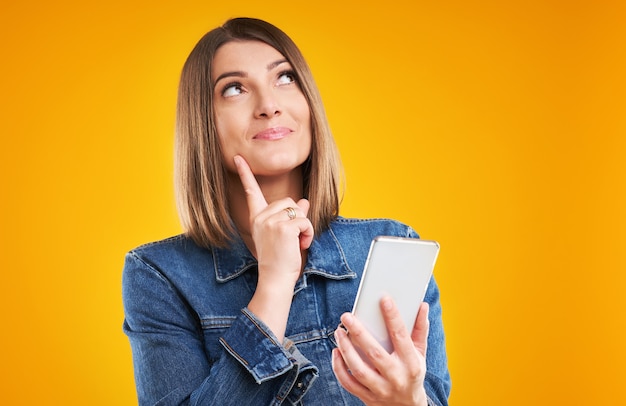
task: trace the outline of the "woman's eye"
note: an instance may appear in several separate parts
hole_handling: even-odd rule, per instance
[[[243,90],[240,84],[232,84],[231,85],[227,85],[222,92],[223,97],[231,97],[239,95],[243,93]]]
[[[295,74],[292,72],[285,72],[281,74],[280,74],[278,78],[278,85],[284,85],[296,82]]]

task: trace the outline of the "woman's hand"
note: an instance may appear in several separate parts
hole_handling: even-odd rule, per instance
[[[268,203],[248,164],[242,156],[236,156],[234,160],[246,197],[249,214],[249,228],[253,245],[252,250],[258,261],[258,279],[257,288],[248,308],[269,326],[278,338],[282,341],[293,294],[293,289],[302,269],[302,252],[309,247],[313,239],[314,233],[312,224],[307,217],[309,203],[305,198],[296,202],[289,197]]]
[[[334,371],[339,381],[345,389],[362,400],[366,405],[422,405],[427,406],[427,399],[424,387],[424,381],[426,370],[426,354],[429,325],[428,318],[428,303],[422,303],[410,337],[392,298],[386,297],[381,300],[381,310],[395,351],[389,354],[351,313],[344,313],[341,318],[343,324],[350,333],[339,327],[335,334],[339,349],[333,350],[332,362]],[[359,352],[368,360],[362,358]]]

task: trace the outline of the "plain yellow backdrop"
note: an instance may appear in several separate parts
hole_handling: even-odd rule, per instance
[[[180,233],[172,192],[172,143],[176,89],[180,69],[191,48],[204,33],[230,17],[244,15],[268,19],[291,35],[307,57],[321,90],[345,167],[347,182],[341,214],[356,217],[392,217],[410,224],[425,238],[439,240],[443,249],[435,271],[441,290],[452,383],[451,405],[549,405],[626,404],[626,275],[626,4],[622,1],[345,1],[286,3],[251,1],[123,1],[91,2],[31,0],[0,5],[1,231],[2,291],[0,295],[1,349],[0,405],[129,405],[136,404],[129,345],[123,333],[120,282],[124,253],[136,245]]]

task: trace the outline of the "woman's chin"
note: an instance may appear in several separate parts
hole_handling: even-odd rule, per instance
[[[302,165],[306,159],[302,160],[294,160],[293,156],[288,159],[281,159],[276,157],[272,157],[268,159],[264,159],[262,158],[255,162],[249,162],[252,172],[257,176],[269,177],[272,176],[282,176],[297,170],[299,171]]]

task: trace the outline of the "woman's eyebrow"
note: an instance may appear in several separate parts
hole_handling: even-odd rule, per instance
[[[216,78],[215,83],[216,84],[221,80],[225,78],[232,77],[244,78],[248,76],[247,72],[239,71],[230,71],[221,74]],[[280,65],[289,62],[285,59],[281,59],[271,63],[266,66],[267,70],[270,71],[274,69]]]
[[[227,72],[223,73],[216,78],[215,83],[216,84],[221,80],[225,78],[231,77],[235,77],[244,78],[248,76],[246,72],[240,71],[230,71],[232,72]]]
[[[288,63],[288,60],[286,59],[281,59],[267,65],[267,70],[269,71],[284,63]]]

